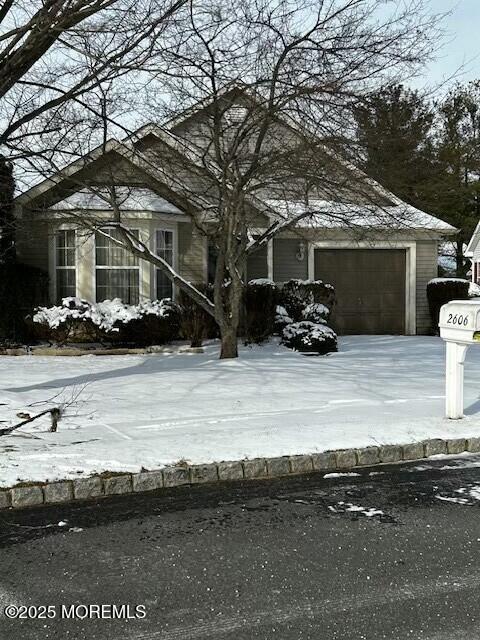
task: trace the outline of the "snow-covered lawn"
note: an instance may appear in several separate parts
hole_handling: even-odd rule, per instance
[[[437,337],[354,336],[340,339],[340,352],[326,357],[306,357],[273,343],[253,348],[243,347],[239,360],[218,361],[216,344],[208,345],[204,354],[155,354],[136,356],[31,357],[0,357],[0,418],[5,426],[19,421],[18,412],[36,413],[62,402],[72,402],[56,433],[48,433],[49,418],[42,419],[0,440],[0,486],[9,486],[19,481],[77,477],[107,470],[114,471],[156,468],[184,459],[194,463],[302,453],[383,443],[405,443],[429,437],[480,436],[480,349],[472,347],[467,357],[465,397],[467,419],[453,422],[444,419],[444,343]]]

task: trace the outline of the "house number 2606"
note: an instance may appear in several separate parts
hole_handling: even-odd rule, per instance
[[[450,313],[447,320],[447,324],[451,324],[458,325],[467,326],[469,320],[468,316],[465,316],[461,314],[454,314]]]

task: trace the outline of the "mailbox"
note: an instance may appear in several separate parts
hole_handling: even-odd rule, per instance
[[[446,343],[446,414],[448,418],[455,419],[463,418],[463,384],[465,356],[468,348],[471,344],[480,343],[480,298],[470,300],[455,300],[441,306],[439,323],[440,335]]]

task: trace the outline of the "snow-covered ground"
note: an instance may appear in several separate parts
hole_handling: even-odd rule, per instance
[[[437,337],[356,336],[340,338],[339,352],[325,357],[306,357],[273,343],[255,347],[242,347],[241,359],[218,361],[218,344],[209,344],[204,354],[159,354],[119,356],[47,357],[0,357],[0,418],[4,427],[19,421],[16,413],[35,413],[65,401],[70,405],[57,433],[48,433],[48,416],[0,439],[0,486],[9,486],[19,481],[70,478],[103,471],[135,471],[156,468],[184,459],[194,463],[302,453],[383,443],[404,443],[431,437],[480,436],[480,349],[472,347],[467,357],[465,395],[466,419],[452,422],[444,419],[444,343]]]

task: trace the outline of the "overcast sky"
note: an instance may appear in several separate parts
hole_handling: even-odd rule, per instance
[[[451,15],[446,18],[444,23],[445,35],[445,41],[436,61],[429,64],[424,76],[413,83],[417,86],[430,85],[436,85],[445,81],[451,76],[458,72],[458,80],[464,82],[475,79],[480,79],[480,0],[424,0],[430,4],[432,13],[452,11]]]

